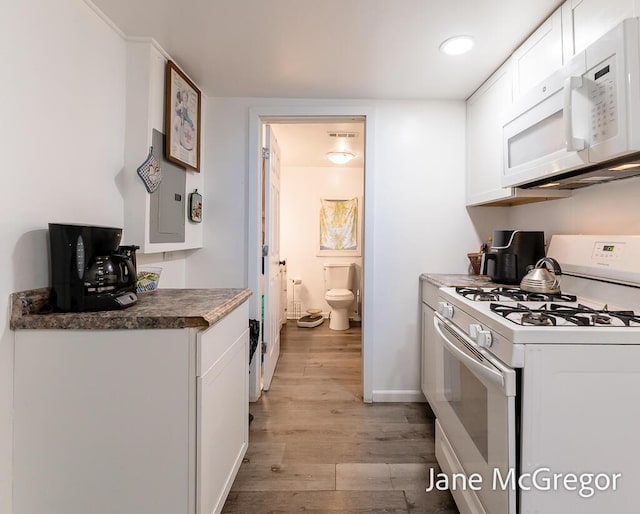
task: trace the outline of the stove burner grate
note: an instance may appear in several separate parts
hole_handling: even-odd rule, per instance
[[[612,321],[610,317],[602,314],[597,314],[597,313],[591,315],[591,319],[594,325],[609,325],[613,322]]]
[[[516,305],[491,303],[490,310],[519,325],[542,326],[556,326],[559,318],[570,324],[577,326],[616,326],[613,320],[619,320],[623,326],[640,326],[640,317],[632,311],[610,311],[606,305],[600,311],[580,304],[576,306],[557,304],[545,304],[536,309],[517,303]]]
[[[562,305],[552,305],[551,307],[555,312],[564,313],[572,313],[575,315],[585,315],[589,316],[592,326],[614,326],[613,320],[617,319],[625,326],[640,325],[640,317],[634,311],[628,310],[610,311],[607,304],[600,310],[593,309],[579,303],[578,306],[573,308]]]
[[[555,294],[537,293],[533,293],[525,291],[519,288],[507,287],[483,288],[461,287],[456,287],[456,292],[460,295],[472,301],[533,301],[548,302],[552,301],[557,302],[573,302],[577,301],[577,296],[559,293]]]
[[[528,312],[523,314],[520,322],[524,325],[545,326],[552,325],[556,325],[556,321],[553,317],[543,313],[539,312]]]
[[[472,299],[475,301],[498,301],[499,299],[498,295],[494,293],[488,292],[484,292],[473,295]]]
[[[456,287],[456,293],[464,297],[473,301],[500,301],[498,294],[492,290],[488,290],[481,288]]]

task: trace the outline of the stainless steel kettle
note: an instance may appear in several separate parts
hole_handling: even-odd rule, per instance
[[[559,277],[562,273],[559,263],[554,259],[550,257],[544,257],[537,262],[535,266],[525,275],[520,284],[521,289],[528,292],[550,294],[558,294],[561,292],[560,287]]]

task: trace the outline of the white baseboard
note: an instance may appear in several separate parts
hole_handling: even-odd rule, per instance
[[[374,390],[372,393],[372,400],[374,403],[379,402],[398,402],[413,403],[417,402],[421,403],[426,402],[424,395],[421,391],[417,390]]]

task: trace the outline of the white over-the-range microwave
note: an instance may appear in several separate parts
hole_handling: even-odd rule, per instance
[[[504,165],[502,183],[503,187],[524,186],[561,187],[565,184],[582,182],[586,185],[640,173],[640,164],[634,167],[629,161],[636,160],[640,163],[640,101],[640,30],[638,18],[629,18],[574,57],[562,68],[545,79],[534,89],[516,102],[506,116],[503,126]]]

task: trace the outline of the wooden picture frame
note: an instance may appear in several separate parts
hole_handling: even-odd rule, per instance
[[[175,163],[198,172],[200,171],[201,92],[197,87],[176,65],[173,61],[168,61],[166,66],[165,83],[165,110],[166,158]]]

